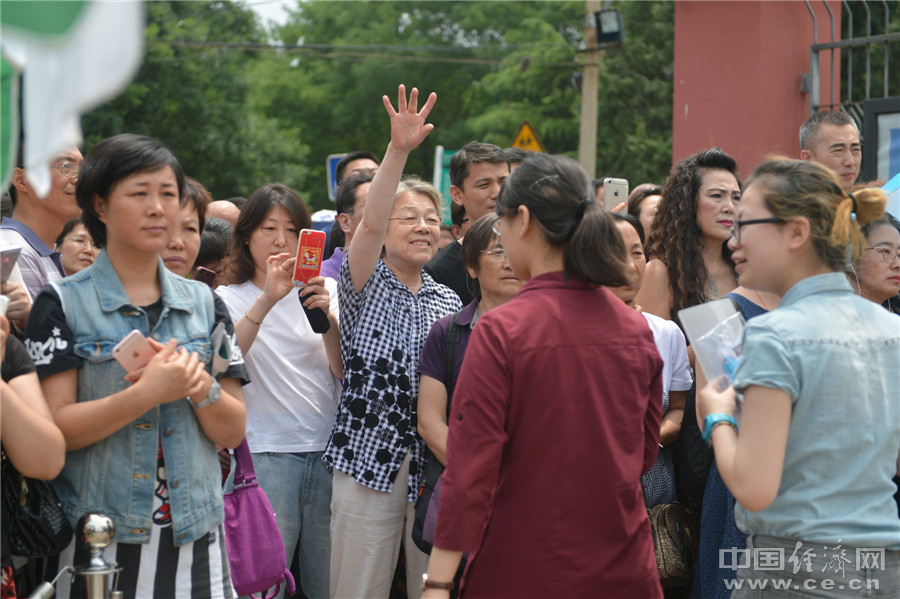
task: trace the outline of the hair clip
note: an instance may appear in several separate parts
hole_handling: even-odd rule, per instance
[[[543,185],[549,182],[561,179],[559,174],[553,174],[551,175],[546,175],[538,179],[532,183],[529,187],[529,191],[536,191]]]
[[[853,205],[850,217],[855,221],[857,220],[858,203],[855,197],[852,193],[848,193],[849,197],[851,200]]]

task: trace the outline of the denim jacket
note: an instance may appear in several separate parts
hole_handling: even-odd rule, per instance
[[[53,483],[69,519],[74,522],[85,512],[95,510],[105,513],[115,522],[117,542],[142,543],[150,541],[157,462],[157,446],[161,442],[165,463],[173,530],[176,544],[181,545],[195,541],[224,521],[220,470],[214,445],[203,432],[192,407],[182,400],[157,406],[106,438],[84,448],[68,452],[64,469]],[[158,265],[163,307],[158,321],[151,332],[145,311],[130,303],[105,251],[99,254],[93,266],[52,284],[58,295],[74,338],[74,351],[84,362],[78,370],[77,401],[84,402],[106,397],[126,388],[125,371],[112,356],[112,347],[134,328],[163,343],[174,337],[180,346],[197,354],[208,365],[211,359],[210,335],[215,319],[213,295],[205,284],[184,279],[169,272],[160,258]]]

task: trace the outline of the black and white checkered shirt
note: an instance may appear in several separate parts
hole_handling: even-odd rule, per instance
[[[419,480],[421,441],[417,434],[417,416],[414,408],[420,379],[416,373],[419,355],[430,328],[435,321],[462,308],[458,296],[446,286],[437,283],[423,270],[423,283],[416,295],[398,280],[381,259],[361,293],[354,290],[346,257],[340,271],[338,289],[341,312],[340,322],[344,377],[342,396],[331,438],[325,450],[324,458],[328,464],[352,477],[359,483],[379,491],[390,492],[407,452],[411,452],[407,495],[410,501],[415,501]]]

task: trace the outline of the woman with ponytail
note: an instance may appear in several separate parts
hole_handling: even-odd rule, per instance
[[[747,322],[742,355],[732,386],[720,392],[715,381],[698,392],[698,420],[706,438],[712,442],[719,473],[737,500],[736,523],[748,535],[746,556],[753,562],[737,571],[740,585],[732,597],[789,596],[857,597],[876,589],[878,596],[898,596],[900,589],[900,528],[892,478],[900,465],[900,404],[896,396],[900,387],[900,333],[896,318],[874,303],[855,295],[844,273],[847,263],[858,258],[866,244],[859,227],[880,217],[887,199],[881,190],[867,189],[848,196],[830,170],[812,162],[777,159],[762,164],[747,183],[736,217],[730,248],[743,286],[783,296],[779,308]],[[766,556],[780,555],[782,559],[763,561]]]
[[[506,179],[497,204],[501,241],[516,276],[527,282],[514,299],[482,315],[472,334],[454,393],[437,531],[422,598],[447,596],[462,553],[470,552],[461,597],[661,597],[649,522],[642,494],[641,477],[654,463],[659,446],[663,366],[645,319],[604,287],[628,284],[625,247],[612,218],[595,203],[588,177],[575,161],[565,157],[534,153]]]

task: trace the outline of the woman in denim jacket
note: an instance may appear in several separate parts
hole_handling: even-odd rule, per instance
[[[737,527],[749,535],[744,554],[727,557],[738,568],[733,597],[806,596],[900,596],[900,520],[892,497],[900,450],[900,368],[900,320],[876,304],[855,295],[843,272],[847,262],[859,256],[866,244],[858,227],[881,216],[887,199],[881,190],[869,189],[847,196],[830,170],[810,162],[776,159],[760,165],[746,186],[729,243],[742,286],[783,296],[779,307],[746,323],[742,356],[731,387],[719,393],[715,380],[698,394],[698,418],[706,439],[711,439],[720,475],[739,503],[735,509]],[[743,396],[738,410],[736,392]]]
[[[106,550],[106,557],[124,567],[118,585],[127,597],[233,597],[222,529],[224,514],[215,443],[234,448],[244,436],[245,412],[240,385],[244,366],[238,350],[217,379],[210,374],[215,338],[231,347],[232,326],[225,307],[205,285],[169,273],[159,256],[175,228],[184,181],[179,163],[167,149],[148,137],[126,134],[97,143],[82,164],[76,195],[92,238],[104,248],[92,266],[44,288],[34,303],[26,341],[55,421],[64,434],[68,451],[63,472],[53,483],[65,511],[73,523],[86,511],[97,510],[111,517],[116,527],[116,542]],[[127,373],[112,355],[113,346],[134,329],[145,335],[156,353],[142,369]],[[73,543],[60,555],[60,565],[85,562],[85,552]],[[61,585],[60,597],[67,597],[68,585]],[[72,584],[73,597],[82,589]]]

